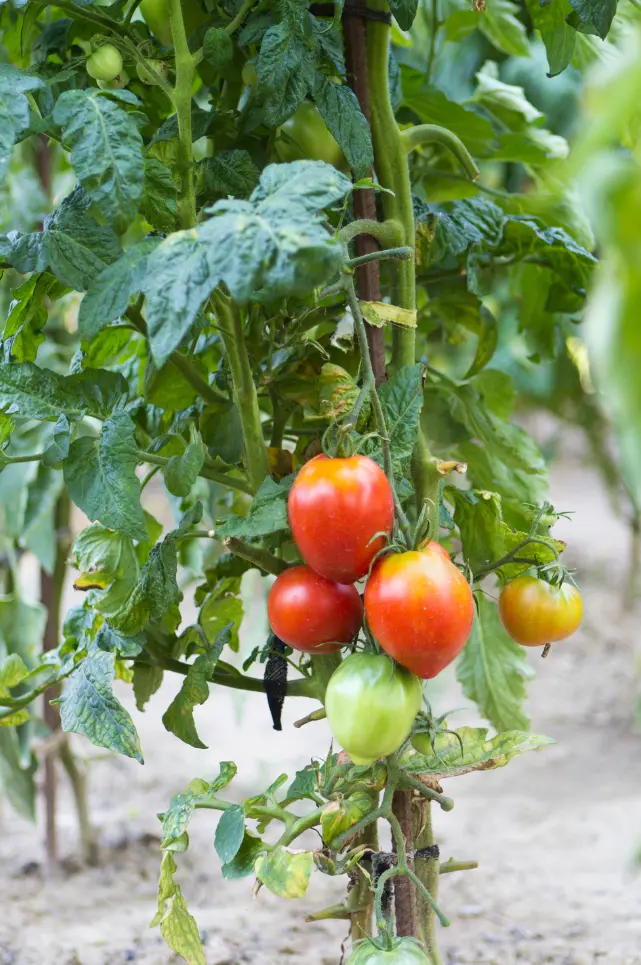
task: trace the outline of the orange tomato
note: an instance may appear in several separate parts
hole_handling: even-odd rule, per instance
[[[578,589],[566,581],[557,587],[533,576],[523,575],[514,579],[503,588],[499,600],[499,614],[505,630],[517,642],[525,646],[540,646],[567,638],[576,631],[582,621],[582,600]]]

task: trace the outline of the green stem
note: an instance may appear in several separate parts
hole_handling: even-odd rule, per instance
[[[244,0],[244,1],[235,17],[224,29],[228,36],[231,36],[243,22],[245,17],[255,4],[256,0]]]
[[[417,896],[419,904],[419,936],[425,945],[429,957],[433,965],[441,965],[441,960],[436,935],[433,905],[427,901],[425,894],[421,889]],[[435,902],[438,897],[439,877],[440,869],[438,851],[433,857],[416,859],[416,875]],[[416,829],[416,845],[417,849],[431,848],[434,844],[432,821],[431,802],[425,801],[418,811],[420,825]]]
[[[539,537],[528,536],[522,541],[514,547],[504,556],[498,560],[479,568],[473,578],[475,582],[510,562],[515,558],[522,549],[531,544],[539,544],[546,547],[554,556],[555,560],[559,561],[559,554],[554,544]]]
[[[169,16],[174,48],[176,80],[173,96],[178,122],[179,143],[178,148],[178,162],[180,181],[178,205],[179,224],[183,230],[193,228],[196,223],[196,208],[194,170],[192,148],[192,89],[195,67],[194,59],[189,48],[180,0],[169,0]]]
[[[286,847],[304,832],[320,824],[321,819],[324,808],[324,806],[316,809],[308,815],[299,818],[293,822],[276,843],[275,847]]]
[[[420,781],[411,777],[403,772],[400,781],[400,786],[409,788],[416,791],[428,800],[437,802],[444,811],[451,811],[454,806],[453,800],[447,796],[428,787]]]
[[[243,324],[239,310],[227,299],[219,293],[213,296],[213,301],[217,315],[222,319],[221,333],[232,377],[234,396],[241,420],[248,474],[254,489],[258,489],[263,481],[269,474],[269,465],[267,451],[264,441],[262,424],[257,394],[244,336]]]
[[[438,540],[439,532],[439,484],[441,477],[424,435],[420,430],[412,460],[412,473],[419,512],[422,506],[427,507],[427,517],[429,524],[429,535],[430,539]]]
[[[351,222],[341,229],[339,233],[341,239],[347,244],[360,235],[366,234],[375,238],[383,247],[388,248],[400,246],[403,241],[403,229],[399,222],[388,220],[381,222],[370,219],[362,219]]]
[[[257,546],[251,545],[241,539],[233,537],[228,537],[222,540],[225,548],[236,555],[254,564],[265,572],[277,576],[284,572],[290,566],[283,560],[278,558],[265,549]]]
[[[402,229],[402,244],[415,249],[414,216],[406,150],[396,122],[389,92],[388,66],[390,25],[379,21],[367,20],[367,50],[370,93],[371,123],[377,181],[394,194],[383,192],[382,199],[385,218],[399,224]],[[392,301],[395,305],[412,310],[416,309],[415,292],[415,263],[413,259],[390,264],[392,284]],[[396,370],[415,361],[415,336],[413,330],[395,327],[392,332],[392,368]],[[389,13],[386,0],[371,0],[370,7]]]
[[[126,27],[108,17],[96,12],[96,8],[78,7],[75,3],[64,0],[56,0],[55,6],[69,14],[73,19],[86,21],[92,23],[106,31],[116,34],[119,36],[125,36],[127,32]],[[32,0],[39,6],[51,6],[50,0]]]
[[[401,132],[401,139],[406,152],[409,153],[425,143],[437,143],[451,151],[459,161],[469,178],[474,181],[479,177],[479,170],[471,155],[461,140],[451,131],[438,125],[428,124],[422,124],[407,129]]]
[[[254,490],[248,483],[241,479],[212,469],[205,465],[200,471],[199,476],[248,494],[253,496]],[[141,461],[146,463],[164,468],[169,462],[169,458],[153,453],[140,450],[138,454]]]
[[[439,871],[440,875],[454,872],[472,870],[476,870],[479,866],[477,861],[456,861],[452,859],[440,864]]]
[[[347,267],[352,269],[369,263],[374,261],[391,260],[395,260],[406,261],[411,259],[414,252],[413,248],[406,247],[402,247],[390,248],[365,254],[351,259],[346,263]]]
[[[264,693],[264,681],[238,672],[230,672],[217,667],[210,678],[210,682],[233,689]],[[131,659],[136,663],[157,667],[186,676],[190,669],[190,665],[171,658],[164,658],[154,654],[153,658],[147,659],[142,655]],[[311,697],[315,696],[310,681],[306,678],[290,681],[287,686],[287,696],[294,697]]]

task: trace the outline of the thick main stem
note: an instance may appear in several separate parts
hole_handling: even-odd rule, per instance
[[[174,46],[176,79],[173,95],[173,100],[177,115],[179,136],[178,155],[180,186],[178,205],[179,222],[181,229],[188,229],[195,226],[196,220],[195,186],[192,147],[192,89],[195,66],[194,57],[189,49],[180,0],[169,0],[169,17]]]
[[[433,853],[429,858],[416,858],[416,873],[436,902],[438,899],[440,867],[438,851],[434,846],[432,823],[432,803],[422,800],[417,803],[415,811],[415,837],[417,849],[432,849]],[[419,893],[417,897],[419,928],[419,937],[424,943],[432,965],[442,965],[436,937],[436,926],[435,917],[423,894]]]

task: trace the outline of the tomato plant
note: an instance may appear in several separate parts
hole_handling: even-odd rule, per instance
[[[581,596],[577,588],[567,582],[555,585],[528,575],[522,575],[513,580],[504,587],[499,598],[499,614],[504,627],[513,639],[526,646],[541,646],[567,638],[577,630],[581,622],[583,610]]]
[[[356,638],[362,624],[363,604],[355,587],[329,581],[306,566],[292,566],[280,575],[270,590],[267,607],[270,625],[276,636],[295,649],[311,653],[324,653],[340,650],[340,645],[349,643]]]
[[[600,80],[586,104],[592,115],[571,158],[561,123],[577,110],[549,92],[531,104],[517,70],[539,71],[528,91],[546,88],[547,78],[532,52],[545,47],[551,76],[604,55],[614,61],[637,13],[619,10],[613,39],[606,39],[616,5],[597,0],[568,11],[532,0],[475,4],[372,0],[367,7],[247,0],[127,0],[118,4],[8,0],[3,4],[0,76],[0,310],[0,758],[3,792],[18,811],[35,820],[38,755],[50,730],[43,776],[50,858],[55,858],[56,771],[62,765],[74,785],[85,859],[95,857],[84,789],[64,734],[73,733],[136,762],[144,759],[136,722],[113,683],[130,684],[140,713],[169,676],[179,683],[161,717],[168,738],[204,749],[194,712],[217,686],[265,699],[277,730],[299,698],[317,702],[304,719],[311,763],[240,800],[225,790],[235,777],[232,724],[220,728],[230,746],[215,778],[195,779],[163,811],[157,925],[171,948],[191,965],[205,965],[199,930],[176,879],[194,811],[220,812],[213,842],[230,889],[250,876],[280,897],[303,897],[313,872],[349,878],[345,902],[315,915],[349,920],[353,965],[395,960],[440,963],[435,923],[448,925],[430,809],[453,807],[440,781],[473,770],[489,770],[550,741],[529,732],[525,696],[527,653],[515,643],[556,639],[578,625],[581,609],[552,529],[559,515],[548,501],[547,464],[533,437],[512,417],[525,380],[575,344],[598,258],[573,177],[593,201],[600,247],[614,256],[617,297],[600,301],[588,314],[596,378],[609,388],[631,505],[641,505],[636,356],[639,190],[630,190],[630,221],[619,184],[636,185],[637,95],[619,98],[613,85],[629,73],[638,84],[638,57]],[[447,729],[423,699],[422,684],[451,663],[464,694],[489,726]],[[243,625],[263,606],[275,633],[247,654]],[[614,152],[597,180],[584,174],[594,151]],[[26,587],[22,559],[40,568],[40,601]],[[314,723],[326,717],[340,750],[314,738]],[[378,822],[391,832],[395,855],[379,850]],[[276,579],[267,597],[260,580],[242,582],[250,570]],[[249,584],[256,587],[256,608],[243,612]],[[72,607],[63,613],[63,591],[73,583]],[[497,573],[503,587],[500,610],[492,594]],[[313,827],[322,832],[313,845],[300,836]],[[390,898],[390,878],[409,881]],[[605,335],[598,319],[617,318]],[[256,743],[279,739],[265,728]]]
[[[346,658],[330,678],[325,698],[325,707],[333,734],[355,763],[368,764],[394,753],[408,736],[421,703],[421,686],[417,677],[398,666],[385,655],[356,653]]]
[[[381,468],[371,458],[360,456],[328,459],[324,454],[307,462],[299,473],[289,495],[288,511],[293,537],[304,560],[316,571],[329,579],[351,584],[365,576],[376,553],[385,546],[385,535],[391,533],[394,511],[392,490]]]
[[[438,544],[430,542],[417,552],[406,552],[387,555],[375,564],[365,592],[365,610],[370,629],[383,650],[405,667],[425,679],[435,677],[458,655],[470,636],[474,614],[474,603],[471,589],[465,577],[454,565]]]

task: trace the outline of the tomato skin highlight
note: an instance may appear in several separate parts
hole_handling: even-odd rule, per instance
[[[517,642],[525,646],[540,646],[567,638],[577,630],[582,620],[582,600],[578,589],[566,581],[558,587],[532,576],[522,575],[509,582],[500,593],[498,608],[502,624],[509,635]]]
[[[325,697],[325,706],[329,725],[335,738],[356,764],[370,764],[396,751],[409,734],[415,717],[421,707],[422,695],[421,683],[415,675],[397,665],[385,654],[353,653],[345,659],[330,678]]]
[[[356,588],[327,580],[307,566],[294,566],[283,572],[271,587],[268,599],[268,615],[270,626],[277,637],[296,650],[317,654],[335,652],[341,649],[341,644],[351,643],[362,625],[363,603]]]
[[[114,80],[121,73],[123,66],[123,61],[120,53],[117,48],[110,44],[104,44],[96,49],[88,59],[85,66],[89,76],[98,81],[109,82]]]
[[[455,658],[464,646],[471,631],[475,611],[472,591],[467,581],[438,544],[431,542],[418,551],[390,554],[377,561],[365,589],[365,611],[369,627],[383,650],[422,679],[434,678]]]
[[[290,492],[288,506],[289,519],[295,542],[305,562],[321,575],[336,582],[351,584],[365,576],[376,553],[385,546],[385,537],[372,538],[378,533],[391,533],[394,515],[393,495],[385,474],[375,462],[367,457],[330,458],[320,454],[302,467]]]
[[[419,943],[403,937],[389,949],[382,948],[372,941],[364,940],[356,945],[345,965],[429,965],[429,960]]]
[[[304,102],[288,120],[281,126],[280,131],[286,135],[277,137],[274,146],[279,159],[284,162],[306,159],[320,160],[342,170],[346,169],[346,161],[340,146],[328,129],[323,119],[313,103]]]

